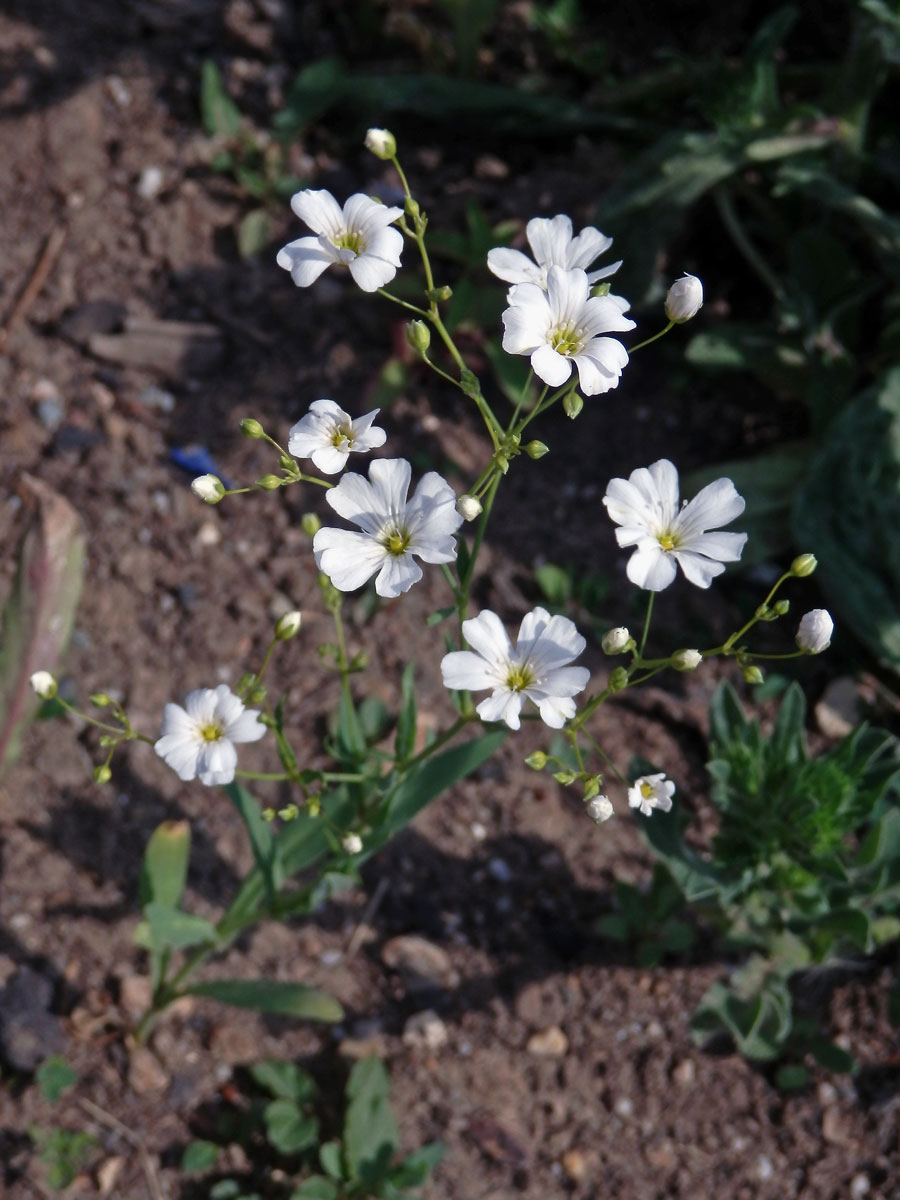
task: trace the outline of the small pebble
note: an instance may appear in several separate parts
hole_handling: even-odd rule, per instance
[[[559,1027],[554,1025],[532,1035],[528,1040],[526,1047],[527,1052],[535,1057],[554,1058],[564,1057],[569,1048],[569,1042],[564,1032]]]
[[[862,1200],[863,1197],[867,1196],[871,1188],[871,1183],[869,1179],[866,1175],[860,1173],[853,1177],[850,1186],[850,1193],[852,1200]]]
[[[485,827],[482,823],[475,821],[470,826],[472,836],[475,840],[480,841],[484,840],[487,836],[487,831]]]
[[[148,385],[137,395],[138,402],[146,407],[170,414],[176,406],[176,400],[173,394],[155,385]]]
[[[448,1030],[442,1019],[433,1010],[425,1010],[411,1016],[407,1021],[404,1028],[402,1039],[405,1044],[434,1051],[446,1046],[449,1040]]]
[[[157,166],[146,166],[142,172],[137,183],[137,193],[140,198],[147,200],[152,200],[156,198],[162,189],[164,178],[163,170]]]
[[[508,863],[500,857],[494,857],[489,860],[487,864],[487,870],[489,875],[498,882],[507,883],[512,879],[513,873]]]
[[[633,1113],[633,1102],[627,1097],[620,1097],[615,1101],[614,1110],[619,1117],[630,1117]]]
[[[757,1177],[760,1181],[765,1182],[771,1179],[774,1175],[774,1168],[770,1159],[765,1155],[759,1155],[757,1159],[756,1168]]]
[[[577,1184],[585,1180],[588,1172],[588,1162],[583,1152],[573,1147],[562,1156],[561,1163],[563,1170],[568,1178]]]

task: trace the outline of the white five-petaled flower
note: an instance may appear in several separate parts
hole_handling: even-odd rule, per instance
[[[351,195],[342,208],[327,190],[306,189],[295,194],[291,201],[292,211],[318,235],[300,238],[284,246],[277,254],[277,264],[290,271],[294,283],[302,288],[311,285],[328,266],[335,264],[347,266],[354,280],[363,291],[374,292],[392,279],[400,265],[403,235],[391,224],[402,215],[402,209],[383,205],[362,193]]]
[[[611,296],[592,297],[587,274],[579,268],[568,270],[555,265],[548,268],[546,292],[535,283],[520,283],[511,288],[508,297],[510,305],[502,315],[504,327],[503,350],[513,354],[530,355],[535,374],[551,387],[562,386],[571,375],[573,362],[578,371],[580,386],[585,395],[599,394],[616,387],[629,355],[620,341],[602,334],[633,329],[636,323],[623,315],[627,302]]]
[[[478,704],[476,712],[486,721],[504,721],[511,729],[519,729],[521,707],[527,697],[538,706],[541,718],[549,727],[558,728],[575,715],[576,707],[572,697],[587,686],[590,674],[586,668],[568,666],[584,650],[585,642],[572,621],[560,615],[551,616],[544,608],[537,607],[523,618],[514,648],[500,618],[489,609],[462,623],[462,632],[471,649],[447,653],[441,663],[443,682],[447,688],[473,690],[492,689],[492,695]]]
[[[801,650],[810,654],[817,654],[823,652],[830,645],[834,627],[832,618],[827,610],[821,609],[816,609],[808,612],[801,618],[796,636],[796,643]]]
[[[653,810],[657,808],[664,812],[668,812],[672,807],[672,796],[675,790],[675,784],[666,778],[664,772],[651,775],[639,777],[628,791],[628,797],[629,805],[633,808],[638,808],[644,816],[650,816]]]
[[[612,520],[622,528],[616,530],[617,545],[637,547],[627,563],[627,577],[637,586],[653,591],[661,591],[674,580],[678,564],[690,582],[702,588],[708,588],[712,579],[724,571],[724,563],[739,560],[747,535],[729,532],[707,532],[730,522],[743,512],[745,503],[730,479],[722,478],[704,487],[694,499],[679,506],[678,472],[670,460],[662,459],[650,466],[633,471],[628,480],[617,478],[610,481],[603,501]]]
[[[350,472],[326,493],[326,501],[339,515],[361,527],[362,532],[320,528],[313,538],[314,560],[339,591],[351,591],[361,586],[376,572],[375,592],[384,597],[393,598],[407,591],[423,574],[413,555],[429,563],[446,563],[456,560],[455,533],[464,520],[456,508],[456,493],[436,471],[424,474],[412,499],[407,499],[411,476],[410,463],[403,459],[382,459],[371,462],[368,478]]]
[[[510,248],[500,247],[490,250],[487,257],[488,267],[495,276],[510,283],[533,283],[546,290],[548,269],[555,265],[567,270],[578,268],[586,270],[589,285],[613,275],[621,265],[621,260],[595,271],[587,270],[595,259],[610,248],[612,240],[593,227],[587,227],[574,237],[572,222],[568,216],[561,214],[551,218],[534,218],[526,225],[526,236],[535,260],[531,260],[523,252]]]
[[[205,688],[192,691],[187,695],[184,707],[171,702],[165,705],[160,738],[154,744],[155,751],[185,781],[198,777],[206,786],[223,785],[233,781],[238,757],[233,744],[256,741],[266,734],[266,726],[259,722],[259,711],[246,709],[241,700],[223,683],[213,689]]]
[[[385,444],[386,432],[372,423],[380,410],[376,409],[354,420],[333,400],[321,399],[313,402],[308,413],[290,429],[288,448],[290,454],[302,458],[310,458],[317,468],[325,474],[337,474],[343,469],[351,452],[365,452]]]

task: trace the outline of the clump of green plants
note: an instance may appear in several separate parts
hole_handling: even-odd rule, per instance
[[[758,719],[746,716],[732,687],[725,682],[718,687],[710,707],[712,755],[708,767],[719,826],[707,852],[700,853],[685,842],[679,818],[665,815],[646,825],[646,836],[684,897],[723,937],[727,949],[749,956],[728,982],[717,983],[705,994],[693,1020],[694,1037],[703,1045],[720,1032],[730,1034],[741,1053],[757,1062],[783,1061],[779,1081],[787,1086],[803,1084],[807,1076],[800,1060],[807,1053],[832,1070],[850,1070],[853,1060],[796,1011],[791,987],[801,973],[840,963],[847,956],[866,955],[900,935],[900,751],[893,735],[863,724],[820,755],[810,756],[804,734],[805,699],[796,682],[787,689],[770,734],[763,734]]]
[[[356,1062],[346,1083],[343,1121],[339,1135],[324,1141],[316,1109],[319,1093],[312,1076],[294,1063],[268,1059],[249,1067],[249,1106],[223,1122],[223,1141],[238,1141],[249,1146],[261,1139],[289,1170],[284,1171],[288,1200],[353,1200],[371,1197],[386,1200],[417,1200],[418,1192],[443,1155],[443,1146],[433,1142],[398,1160],[399,1138],[396,1120],[389,1102],[390,1080],[384,1065],[375,1057]],[[188,1173],[214,1169],[220,1150],[220,1143],[206,1140],[191,1143],[185,1150],[181,1165]],[[253,1200],[257,1193],[247,1193],[238,1179],[222,1178],[210,1187],[210,1200]]]

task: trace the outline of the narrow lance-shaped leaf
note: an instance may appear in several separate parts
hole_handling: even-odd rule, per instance
[[[57,674],[70,636],[85,574],[85,532],[80,516],[67,501],[38,479],[23,474],[19,488],[26,505],[25,525],[18,554],[17,572],[0,621],[0,772],[11,764],[19,752],[22,735],[40,704],[30,685],[30,675],[41,669]]]
[[[139,880],[139,897],[142,908],[152,902],[175,908],[182,896],[186,880],[190,851],[191,832],[189,821],[164,821],[155,829],[146,846]]]
[[[305,985],[286,982],[257,979],[253,980],[221,980],[197,983],[185,989],[185,994],[205,997],[240,1008],[300,1018],[330,1022],[340,1020],[343,1016],[343,1010],[338,1001],[323,991]]]

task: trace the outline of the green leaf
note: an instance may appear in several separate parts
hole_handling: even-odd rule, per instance
[[[210,60],[205,60],[202,67],[201,84],[201,115],[204,128],[208,136],[217,136],[234,137],[240,132],[242,121],[240,112],[226,91],[222,77],[216,64]]]
[[[198,1140],[188,1144],[184,1149],[181,1160],[181,1170],[188,1172],[202,1172],[212,1169],[217,1163],[220,1151],[220,1147],[216,1143],[204,1140]]]
[[[320,1163],[327,1174],[335,1180],[342,1180],[344,1175],[341,1146],[337,1140],[320,1145],[319,1152]]]
[[[266,210],[262,208],[258,208],[246,213],[239,223],[237,234],[237,242],[239,255],[245,259],[254,257],[266,250],[270,243],[272,234],[270,220]]]
[[[404,669],[401,684],[402,703],[397,721],[395,737],[395,757],[401,762],[410,757],[414,751],[417,729],[417,709],[415,693],[415,664],[411,660]]]
[[[826,1069],[839,1074],[850,1073],[855,1069],[855,1060],[851,1054],[827,1039],[817,1037],[810,1040],[808,1044],[808,1049],[818,1063]]]
[[[433,627],[449,617],[453,616],[457,611],[455,604],[447,607],[439,609],[431,613],[426,619],[426,626]]]
[[[167,948],[182,949],[197,945],[216,945],[219,939],[216,929],[210,922],[205,919],[154,901],[144,906],[143,912],[149,935],[149,949],[158,950]]]
[[[23,533],[16,552],[6,546],[5,557],[15,555],[16,571],[10,592],[0,616],[0,774],[12,765],[19,753],[23,735],[41,703],[30,685],[31,674],[42,669],[58,675],[74,622],[84,576],[86,535],[81,519],[70,503],[40,480],[24,474],[18,480],[18,490],[24,503]]]
[[[189,821],[184,820],[162,822],[155,830],[146,845],[139,880],[139,895],[142,908],[152,902],[171,908],[176,908],[182,897],[186,881],[190,850],[191,833]]]
[[[572,590],[572,582],[570,573],[563,568],[546,562],[534,571],[536,581],[543,594],[543,598],[554,608],[563,608],[571,598]]]
[[[323,1176],[312,1176],[305,1181],[291,1193],[289,1200],[339,1200],[339,1189],[336,1182]]]
[[[343,1146],[348,1169],[352,1177],[372,1186],[380,1181],[388,1171],[399,1140],[396,1122],[388,1101],[390,1085],[387,1073],[382,1063],[374,1056],[356,1063],[349,1077],[346,1092],[349,1101],[344,1123]]]
[[[253,1064],[249,1069],[250,1076],[256,1084],[278,1099],[289,1100],[299,1105],[312,1101],[316,1094],[316,1085],[311,1075],[293,1063],[281,1060],[267,1059]]]
[[[62,1057],[55,1055],[46,1059],[36,1071],[35,1078],[43,1097],[50,1102],[55,1102],[63,1092],[77,1081],[78,1076],[76,1071],[66,1063]]]
[[[271,1102],[266,1106],[263,1116],[268,1141],[280,1154],[291,1155],[298,1154],[312,1146],[316,1145],[318,1137],[318,1123],[315,1118],[302,1112],[292,1100],[278,1099]]]
[[[340,699],[336,732],[339,754],[342,761],[355,764],[365,758],[367,747],[365,737],[355,705],[346,688],[342,688]]]
[[[344,1014],[339,1002],[326,993],[308,986],[286,982],[257,979],[253,980],[221,980],[197,983],[185,988],[182,994],[201,996],[236,1007],[312,1020],[331,1022],[341,1020]]]
[[[811,1078],[809,1070],[801,1064],[786,1064],[779,1067],[775,1076],[776,1086],[783,1091],[800,1091],[807,1087]]]
[[[224,791],[241,817],[246,829],[255,861],[263,876],[270,901],[281,889],[284,882],[284,874],[279,845],[271,824],[263,818],[260,806],[250,792],[237,780],[224,787]]]
[[[429,1143],[412,1152],[393,1169],[390,1176],[391,1184],[397,1188],[419,1187],[426,1182],[428,1177],[445,1155],[446,1147],[440,1143]]]

